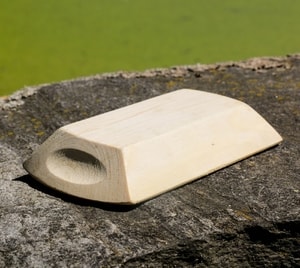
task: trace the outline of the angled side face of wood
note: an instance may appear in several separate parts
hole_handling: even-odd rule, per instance
[[[143,201],[217,170],[277,144],[282,141],[280,135],[255,111],[245,103],[226,97],[215,94],[189,89],[182,89],[103,114],[70,124],[59,129],[34,152],[32,156],[24,164],[25,169],[38,180],[51,187],[74,196],[105,202],[133,204]]]

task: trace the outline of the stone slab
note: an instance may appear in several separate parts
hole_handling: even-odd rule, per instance
[[[168,69],[159,69],[136,73],[117,73],[100,75],[26,88],[0,102],[0,267],[235,267],[296,267],[300,262],[300,72],[300,55],[291,55],[278,58],[257,58],[242,62],[233,62],[210,65],[181,66]],[[28,158],[32,151],[60,126],[180,88],[192,88],[225,95],[246,102],[262,115],[282,136],[284,140],[282,144],[137,206],[119,206],[82,200],[56,192],[40,184],[27,174],[22,166],[23,161]]]

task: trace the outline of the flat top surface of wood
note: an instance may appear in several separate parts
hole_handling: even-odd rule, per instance
[[[92,141],[108,144],[115,146],[122,147],[155,137],[193,123],[206,120],[212,121],[215,115],[222,113],[226,113],[245,104],[237,100],[216,94],[187,89],[183,89],[156,97],[125,107],[103,114],[86,119],[63,127],[63,130],[78,137]]]

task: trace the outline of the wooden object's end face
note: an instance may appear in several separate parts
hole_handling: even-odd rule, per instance
[[[134,204],[148,199],[205,175],[266,149],[279,143],[282,139],[278,133],[257,113],[245,103],[226,97],[210,93],[193,90],[185,89],[173,92],[94,117],[65,126],[57,131],[25,162],[24,167],[37,179],[49,186],[72,195],[94,200],[105,202]]]
[[[94,144],[81,138],[82,137],[70,134],[66,128],[61,128],[54,133],[49,139],[45,141],[33,155],[28,160],[24,162],[24,168],[34,177],[41,182],[53,188],[71,195],[92,200],[106,202],[127,203],[129,198],[124,167],[121,150],[109,146]]]

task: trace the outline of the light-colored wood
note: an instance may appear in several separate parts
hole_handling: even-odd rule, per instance
[[[238,161],[279,143],[282,139],[278,133],[255,111],[243,102],[216,94],[188,89],[182,89],[103,114],[67,125],[59,129],[42,144],[24,164],[25,169],[37,179],[48,186],[69,194],[84,198],[106,202],[134,204],[148,199]]]

